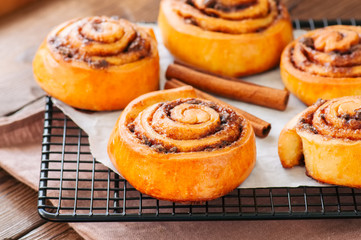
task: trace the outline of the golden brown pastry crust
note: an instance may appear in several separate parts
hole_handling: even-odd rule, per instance
[[[74,107],[89,110],[111,110],[122,109],[132,100],[142,94],[159,89],[159,60],[156,41],[152,31],[137,26],[123,19],[115,19],[104,17],[89,17],[68,21],[51,31],[38,50],[33,61],[33,71],[38,84],[50,95]]]
[[[196,93],[192,87],[183,87],[170,90],[165,90],[146,94],[132,101],[125,109],[116,123],[108,143],[108,153],[113,164],[128,182],[141,192],[156,198],[178,202],[200,202],[216,198],[226,194],[241,184],[251,172],[254,166],[256,158],[255,137],[251,125],[242,117],[229,108],[196,98]]]
[[[257,1],[247,0],[226,1],[222,0],[213,1],[195,0],[191,1],[173,0],[162,0],[160,7],[158,22],[165,45],[177,60],[217,74],[229,76],[242,76],[261,72],[270,69],[278,64],[282,50],[292,39],[292,27],[289,15],[285,7],[273,0],[261,0]]]
[[[361,27],[337,25],[311,31],[298,38],[287,46],[282,54],[280,67],[281,69],[281,76],[286,88],[307,105],[313,104],[320,98],[325,99],[329,99],[346,96],[357,95],[361,95]]]
[[[280,135],[279,142],[279,152],[281,162],[284,167],[292,167],[300,164],[303,156],[304,159],[307,175],[321,182],[352,187],[361,187],[361,170],[360,166],[361,162],[361,96],[350,96],[326,101],[323,100],[311,106],[301,113],[287,125]],[[289,143],[295,139],[302,142],[302,145]],[[286,132],[292,130],[291,137]],[[301,153],[295,157],[292,153]],[[288,144],[288,148],[284,147]]]

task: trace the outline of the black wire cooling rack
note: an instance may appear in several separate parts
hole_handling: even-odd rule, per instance
[[[330,187],[267,188],[247,189],[237,189],[225,196],[202,204],[190,205],[181,204],[158,200],[140,193],[124,180],[119,178],[117,174],[96,161],[90,153],[87,135],[70,119],[52,105],[51,98],[47,97],[42,148],[42,156],[38,203],[39,214],[45,219],[55,221],[176,221],[209,220],[246,220],[269,219],[302,219],[325,218],[355,218],[361,216],[361,189],[356,189],[336,186]],[[322,20],[316,21],[311,19],[307,21],[293,20],[294,29],[311,29],[338,24],[361,25],[361,21],[352,19],[346,20]]]

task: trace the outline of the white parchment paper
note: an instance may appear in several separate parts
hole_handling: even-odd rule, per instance
[[[284,169],[280,163],[278,156],[277,149],[278,137],[285,124],[295,115],[307,107],[291,94],[288,106],[285,111],[279,111],[245,103],[222,98],[226,102],[263,119],[271,123],[272,127],[269,136],[263,139],[257,138],[256,142],[257,146],[257,158],[256,165],[250,176],[238,187],[243,188],[283,187],[314,186],[325,186],[306,176],[304,167],[295,167],[291,169]],[[107,143],[111,132],[121,111],[107,112],[84,113],[73,108],[56,99],[53,99],[54,103],[80,127],[88,134],[91,152],[96,159],[114,171],[118,172],[112,164],[107,154]],[[251,82],[270,87],[282,89],[284,88],[280,77],[279,68],[267,72],[243,79]],[[154,29],[159,44],[160,64],[161,68],[160,75],[161,86],[164,86],[165,78],[165,72],[169,64],[173,62],[173,59],[162,43],[158,27],[153,24],[147,24],[145,25]],[[294,33],[295,37],[305,32],[297,29]]]

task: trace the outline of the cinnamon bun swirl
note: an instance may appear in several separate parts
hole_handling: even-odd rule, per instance
[[[321,100],[314,104],[298,115],[285,127],[281,133],[278,146],[280,159],[284,167],[288,168],[302,163],[302,159],[304,159],[307,175],[321,182],[352,187],[361,187],[361,170],[360,166],[361,162],[361,96],[348,96],[329,100]]]
[[[219,197],[229,192],[241,184],[251,172],[254,166],[256,157],[255,138],[253,130],[249,122],[230,108],[197,98],[194,89],[190,87],[182,87],[177,89],[159,91],[146,94],[132,101],[123,111],[114,128],[108,143],[108,153],[113,164],[127,181],[141,192],[156,198],[178,202],[201,202]]]
[[[51,31],[37,52],[33,62],[33,67],[35,78],[39,84],[48,94],[65,102],[73,107],[90,110],[109,110],[122,109],[132,100],[142,94],[158,89],[159,67],[159,60],[156,40],[151,30],[139,27],[123,19],[116,19],[105,17],[90,17],[68,21]]]
[[[177,60],[217,74],[229,76],[242,76],[257,73],[268,70],[278,64],[282,50],[292,39],[292,27],[287,10],[280,2],[273,0],[170,0],[161,0],[158,22],[165,45]]]
[[[357,95],[361,95],[361,27],[355,26],[350,26],[336,25],[308,32],[291,43],[286,47],[282,55],[280,68],[282,79],[287,89],[308,105],[315,103],[320,98],[329,99],[346,96]]]

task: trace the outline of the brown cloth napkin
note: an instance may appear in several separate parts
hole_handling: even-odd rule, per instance
[[[361,219],[350,219],[346,220],[338,219],[332,220],[294,220],[272,221],[226,221],[204,222],[123,222],[75,223],[70,223],[71,227],[86,239],[265,239],[341,239],[361,239],[361,228],[360,230]],[[43,122],[42,120],[44,100],[41,99],[31,104],[20,111],[8,117],[0,117],[0,167],[6,170],[16,178],[36,190],[38,186],[39,173],[41,154],[41,138]]]

